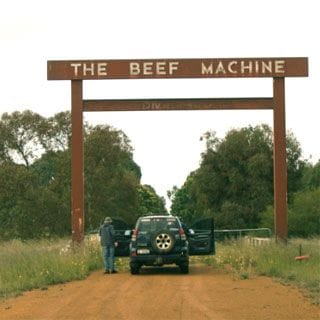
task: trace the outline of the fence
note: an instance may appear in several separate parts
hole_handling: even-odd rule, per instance
[[[248,237],[252,239],[261,239],[270,238],[272,234],[271,229],[267,228],[255,228],[251,229],[235,229],[215,230],[214,232],[216,241],[222,241],[226,239],[238,239],[244,237]]]

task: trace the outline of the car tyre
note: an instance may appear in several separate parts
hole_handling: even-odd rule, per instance
[[[162,253],[167,253],[171,251],[174,247],[175,243],[175,238],[173,234],[170,231],[166,230],[160,230],[162,231],[158,231],[152,236],[151,241],[152,246],[155,251],[161,254]]]
[[[130,270],[132,275],[136,275],[140,273],[140,265],[138,264],[131,264],[130,266]]]
[[[180,266],[180,270],[182,274],[188,274],[189,272],[189,264],[181,264]]]

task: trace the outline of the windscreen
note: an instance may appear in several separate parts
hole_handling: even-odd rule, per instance
[[[174,231],[179,229],[179,224],[177,220],[174,218],[160,217],[158,218],[142,218],[139,223],[138,228],[139,232],[152,232],[156,231],[165,230]]]

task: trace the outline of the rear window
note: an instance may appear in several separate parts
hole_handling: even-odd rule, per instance
[[[164,217],[166,218],[143,218],[139,221],[138,228],[139,232],[150,232],[162,230],[169,230],[173,231],[179,229],[179,224],[176,218],[168,218]]]

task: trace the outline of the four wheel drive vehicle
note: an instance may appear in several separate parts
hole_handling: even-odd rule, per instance
[[[189,255],[195,255],[214,254],[215,250],[214,239],[214,230],[213,219],[206,219],[198,221],[189,229],[183,227],[178,217],[165,215],[159,215],[157,216],[145,216],[139,218],[133,231],[130,246],[130,268],[132,274],[138,274],[140,270],[141,266],[162,266],[165,264],[175,264],[179,266],[182,273],[189,273]]]

